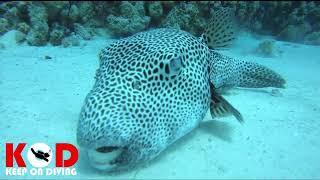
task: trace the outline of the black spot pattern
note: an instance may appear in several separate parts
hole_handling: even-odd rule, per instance
[[[237,60],[220,54],[213,50],[210,50],[211,56],[209,63],[210,70],[210,81],[214,84],[215,88],[222,88],[220,89],[226,88],[237,87],[256,88],[271,87],[284,88],[285,80],[279,74],[265,66],[253,62]]]
[[[202,37],[203,41],[207,44],[210,49],[219,48],[223,48],[229,46],[234,39],[235,39],[236,23],[234,19],[234,12],[232,9],[228,8],[223,8],[214,12],[211,18],[208,23],[207,27],[202,35]]]
[[[78,141],[81,146],[91,149],[107,146],[116,146],[125,147],[126,151],[121,154],[117,160],[118,166],[129,165],[139,161],[149,160],[155,157],[170,144],[196,127],[205,115],[209,106],[210,98],[208,63],[210,53],[208,47],[197,38],[184,31],[172,29],[157,29],[137,34],[127,38],[119,40],[103,49],[99,55],[100,59],[100,66],[96,74],[96,81],[93,88],[86,98],[81,114],[78,126]],[[170,69],[170,61],[180,58],[182,66],[178,74],[169,73],[177,70]]]

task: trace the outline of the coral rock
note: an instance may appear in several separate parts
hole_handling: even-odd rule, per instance
[[[135,6],[129,2],[128,1],[124,1],[120,4],[119,9],[120,7],[120,13],[124,16],[128,18],[134,16],[134,15],[138,15],[138,12]]]
[[[314,37],[320,29],[320,4],[315,1],[255,1],[251,2],[241,1],[135,1],[110,1],[106,2],[98,1],[82,1],[78,2],[72,1],[9,1],[0,4],[0,35],[14,29],[18,30],[27,35],[27,41],[29,45],[41,46],[47,44],[48,41],[58,45],[63,37],[73,31],[78,35],[87,40],[91,39],[96,28],[108,29],[111,35],[128,36],[152,27],[171,27],[187,31],[196,36],[200,36],[207,24],[210,18],[210,14],[221,8],[230,8],[234,10],[238,26],[247,30],[260,34],[276,36],[282,40],[296,42],[317,43]],[[54,23],[59,23],[63,28],[58,29],[54,27]]]
[[[91,19],[93,19],[95,13],[94,10],[94,4],[91,2],[79,2],[80,4],[78,6],[79,15],[82,22],[84,22],[84,23]]]
[[[160,2],[154,2],[150,3],[148,7],[149,15],[153,18],[160,18],[162,16],[163,12],[163,8]]]
[[[132,3],[125,1],[123,1],[120,6],[120,11],[121,15],[120,16],[116,16],[112,14],[108,16],[106,20],[107,22],[108,27],[117,35],[127,35],[136,33],[145,29],[148,27],[150,21],[150,17],[145,15],[144,6],[143,7],[143,2],[138,2]]]
[[[258,54],[262,55],[264,57],[272,57],[276,56],[276,48],[274,42],[275,41],[266,40],[259,44],[255,51]]]
[[[75,33],[82,37],[84,40],[88,40],[92,39],[93,36],[92,33],[80,24],[79,23],[75,23],[74,26]]]
[[[306,35],[305,39],[305,43],[308,44],[316,45],[320,45],[320,31],[316,32],[313,32],[307,35]]]
[[[310,31],[311,31],[311,26],[306,21],[305,23],[298,25],[289,25],[283,30],[279,33],[278,37],[279,39],[293,42],[297,42],[303,40],[306,33]]]
[[[195,35],[200,35],[207,24],[205,19],[200,15],[200,11],[196,5],[192,3],[180,3],[180,4],[174,7],[169,13],[165,20],[163,21],[162,26],[167,27],[171,27],[184,30],[189,32]]]
[[[64,31],[59,29],[55,29],[51,31],[50,36],[50,43],[55,46],[60,45],[61,45],[62,40],[64,37]]]
[[[27,36],[27,40],[28,44],[36,46],[39,46],[46,45],[48,39],[48,35],[49,27],[47,23],[47,19],[48,17],[46,9],[41,3],[35,3],[33,2],[28,8],[29,15],[31,24],[32,27]]]
[[[43,1],[43,5],[46,7],[48,14],[48,19],[52,21],[57,20],[59,20],[59,17],[63,9],[67,9],[69,6],[69,2],[65,1]]]
[[[175,1],[161,1],[162,4],[164,8],[168,9],[172,9],[175,5]]]
[[[20,23],[19,23],[17,27],[17,30],[22,32],[26,34],[29,32],[30,28],[30,26],[24,22]]]
[[[26,41],[27,39],[28,44],[34,46],[43,46],[47,44],[47,33],[43,33],[37,29],[32,29],[28,32],[27,36]]]
[[[8,19],[2,18],[0,18],[0,34],[2,34],[8,31],[9,24],[7,20]]]
[[[62,40],[62,43],[63,47],[75,46],[79,46],[80,45],[80,41],[78,37],[76,35],[72,35],[68,37],[67,37]]]
[[[16,31],[15,35],[15,39],[17,43],[21,43],[25,41],[26,39],[26,34],[20,31]]]
[[[61,14],[62,18],[66,25],[72,24],[76,22],[78,22],[78,21],[80,18],[78,7],[75,5],[71,5],[70,8],[66,8],[62,10]]]
[[[19,20],[18,11],[17,7],[13,6],[13,7],[8,8],[4,14],[3,15],[4,18],[8,20],[10,26],[14,26]]]

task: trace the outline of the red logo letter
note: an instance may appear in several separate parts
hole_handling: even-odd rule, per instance
[[[6,143],[6,167],[13,167],[13,159],[15,159],[17,163],[18,167],[26,167],[25,162],[24,163],[22,156],[21,158],[21,153],[24,148],[26,144],[27,143],[19,143],[16,149],[14,151],[13,147],[13,143]]]
[[[73,165],[77,162],[78,158],[78,151],[76,147],[74,145],[66,143],[57,143],[56,146],[56,167],[69,167]],[[63,160],[63,151],[66,150],[70,152],[70,158],[67,160]]]

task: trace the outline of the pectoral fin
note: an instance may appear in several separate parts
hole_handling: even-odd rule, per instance
[[[230,116],[228,115],[233,115],[240,123],[244,123],[243,117],[242,116],[240,112],[232,106],[229,102],[216,92],[212,84],[213,83],[210,83],[211,91],[211,98],[210,107],[210,111],[212,118]]]

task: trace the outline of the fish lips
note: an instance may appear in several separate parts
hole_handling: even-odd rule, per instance
[[[95,168],[102,171],[106,171],[109,172],[116,169],[118,167],[117,162],[117,158],[124,152],[125,148],[121,147],[111,146],[106,146],[95,149],[89,149],[87,150],[87,154],[89,159],[90,165]]]

